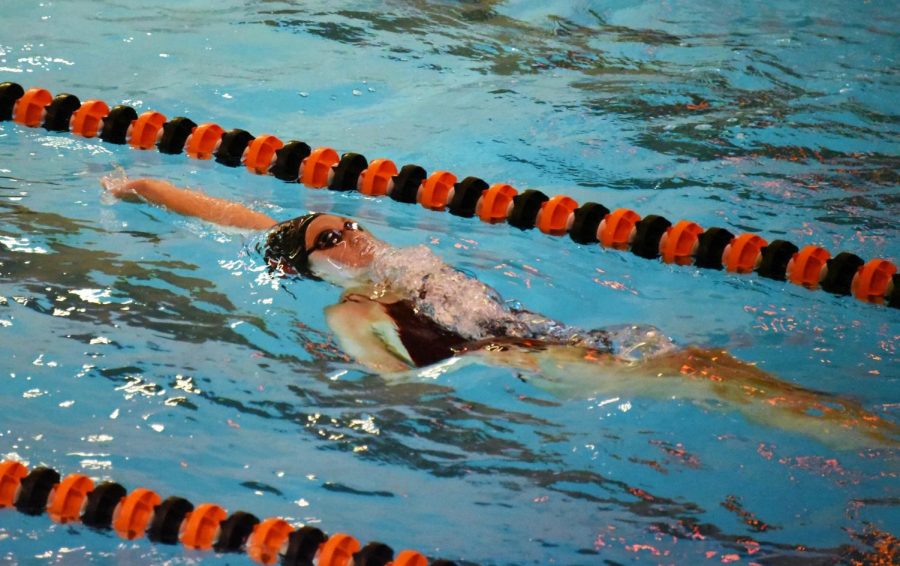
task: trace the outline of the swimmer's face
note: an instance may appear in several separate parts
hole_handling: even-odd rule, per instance
[[[311,221],[306,231],[305,237],[310,269],[318,276],[335,284],[345,286],[361,282],[373,260],[375,251],[383,244],[351,219],[334,215],[322,214]]]

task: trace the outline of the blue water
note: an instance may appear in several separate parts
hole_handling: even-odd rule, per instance
[[[97,179],[120,165],[132,176],[154,176],[246,203],[281,219],[315,209],[353,216],[393,245],[423,244],[533,310],[588,329],[626,322],[652,323],[680,343],[724,348],[793,384],[856,400],[867,410],[898,423],[898,311],[762,279],[669,266],[625,254],[353,194],[314,191],[218,166],[4,123],[0,126],[0,455],[105,479],[269,516],[280,516],[435,556],[487,564],[712,563],[832,563],[857,559],[898,530],[898,449],[874,445],[850,450],[747,419],[719,403],[613,395],[560,398],[517,378],[513,371],[477,366],[397,383],[367,372],[333,347],[321,309],[337,299],[340,290],[318,282],[296,282],[290,293],[263,287],[228,266],[240,256],[244,237],[146,206],[103,202]],[[74,1],[1,3],[0,80],[119,103],[337,148],[545,191],[729,229],[898,261],[898,15],[892,3],[796,2],[721,3],[717,2],[333,2],[207,1],[125,3]],[[0,557],[19,563],[250,563],[246,560],[136,542],[3,510],[0,514]]]

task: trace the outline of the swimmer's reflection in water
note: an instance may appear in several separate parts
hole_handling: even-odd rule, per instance
[[[394,248],[376,238],[352,219],[326,214],[314,213],[282,222],[242,205],[153,179],[130,179],[110,176],[101,180],[108,192],[118,198],[141,200],[224,226],[264,232],[262,253],[272,272],[328,281],[345,289],[339,301],[325,309],[327,322],[342,349],[360,363],[385,375],[444,362],[489,364],[509,367],[536,384],[562,396],[593,394],[635,395],[703,401],[715,399],[759,422],[806,433],[837,447],[853,448],[873,443],[897,445],[900,428],[849,399],[840,398],[792,385],[730,355],[726,351],[694,347],[678,348],[653,327],[633,326],[583,331],[529,311],[509,307],[489,286],[446,265],[425,247]]]

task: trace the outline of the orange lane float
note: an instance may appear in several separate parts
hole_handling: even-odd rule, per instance
[[[83,137],[90,138],[97,136],[104,118],[109,114],[110,110],[108,106],[105,102],[98,100],[90,100],[83,103],[79,109],[72,115],[70,128],[72,133]]]
[[[419,203],[422,207],[465,217],[475,216],[487,223],[505,223],[523,230],[534,229],[551,236],[567,235],[580,245],[599,243],[606,248],[628,250],[641,257],[709,269],[725,269],[728,273],[757,275],[839,295],[851,295],[862,301],[900,307],[900,277],[893,263],[884,259],[864,260],[846,251],[833,256],[826,250],[812,244],[801,249],[789,242],[777,240],[770,243],[758,234],[733,235],[726,228],[704,228],[686,219],[673,225],[661,216],[650,214],[643,217],[627,207],[611,211],[599,203],[579,204],[565,195],[548,196],[537,190],[519,191],[507,183],[489,184],[475,176],[458,181],[454,174],[440,170],[428,175],[423,167],[410,164],[399,168],[392,160],[381,158],[368,163],[361,154],[339,152],[327,147],[311,148],[303,141],[284,142],[272,135],[253,136],[240,128],[225,132],[218,124],[197,124],[185,117],[168,118],[153,110],[138,115],[133,108],[120,104],[110,109],[104,102],[92,99],[81,104],[76,96],[62,92],[55,97],[44,88],[25,89],[14,82],[0,83],[0,121],[11,120],[26,127],[43,127],[52,132],[67,131],[85,137],[99,137],[107,143],[126,144],[139,149],[155,149],[166,154],[185,153],[193,159],[212,159],[232,167],[242,165],[255,174],[271,175],[288,182],[299,182],[311,188],[354,189],[369,197],[387,196],[401,203]]]
[[[97,529],[111,529],[124,539],[133,540],[146,536],[153,542],[161,544],[179,544],[192,550],[225,553],[245,552],[254,561],[261,565],[308,566],[313,563],[322,566],[378,565],[385,566],[429,566],[429,559],[415,550],[403,550],[395,556],[393,549],[382,543],[372,542],[364,546],[350,534],[339,533],[329,536],[313,526],[295,527],[282,518],[268,518],[260,522],[254,515],[239,510],[229,515],[225,509],[213,503],[204,503],[195,507],[185,499],[175,496],[163,500],[154,490],[138,488],[129,493],[119,484],[107,481],[97,485],[84,474],[74,473],[63,478],[52,468],[40,467],[30,470],[18,461],[0,461],[0,510],[10,508],[32,515],[47,513],[54,522],[68,524],[79,522]],[[456,566],[451,560],[434,560],[431,566]]]
[[[360,177],[359,192],[365,195],[372,196],[382,196],[388,194],[388,189],[393,177],[397,175],[398,170],[394,162],[388,159],[374,159],[362,173]]]

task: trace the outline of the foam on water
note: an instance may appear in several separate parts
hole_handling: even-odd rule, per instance
[[[655,327],[648,325],[624,325],[603,329],[586,330],[570,326],[541,314],[520,308],[518,301],[505,301],[496,290],[475,278],[447,264],[425,245],[403,248],[387,247],[377,251],[371,269],[371,275],[374,288],[373,298],[391,293],[399,295],[413,302],[420,313],[468,339],[481,340],[497,337],[507,337],[542,340],[610,351],[625,358],[634,360],[668,351],[674,348],[674,344]]]
[[[476,340],[501,335],[524,336],[527,326],[513,314],[496,291],[480,281],[448,265],[424,245],[403,248],[386,248],[376,253],[371,269],[371,276],[376,296],[394,293],[413,301],[421,313],[466,338]]]

